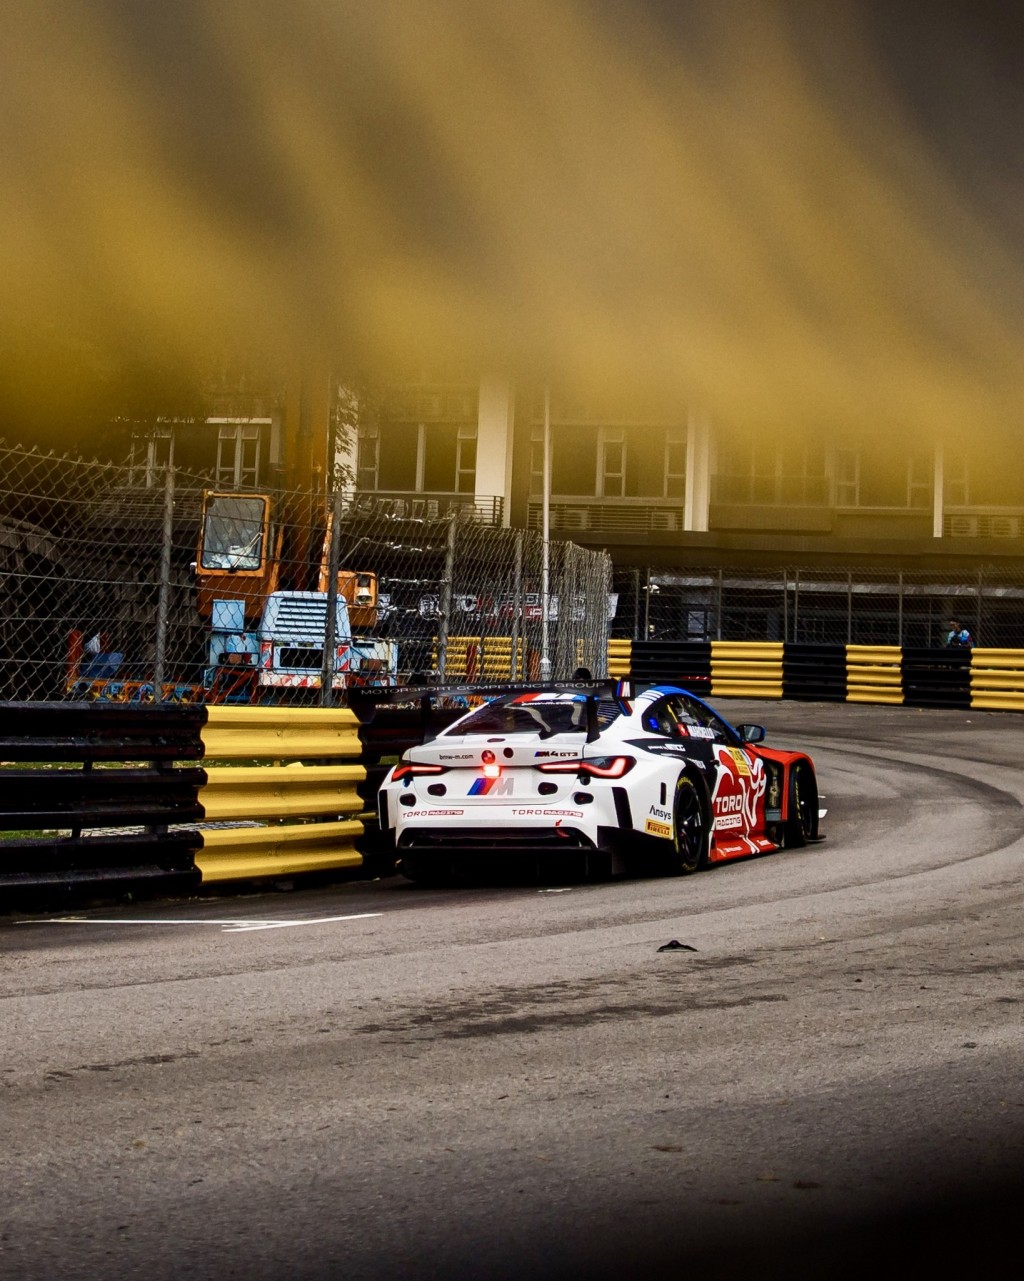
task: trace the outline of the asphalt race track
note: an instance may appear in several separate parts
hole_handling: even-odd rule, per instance
[[[828,812],[823,845],[723,866],[691,878],[421,889],[399,880],[88,910],[75,919],[0,917],[0,1187],[0,1278],[34,1278],[494,1278],[661,1275],[842,1277],[909,1267],[943,1277],[988,1275],[1016,1245],[1024,1184],[1024,1036],[1021,923],[1024,857],[1024,720],[1011,714],[724,702],[729,718],[767,723],[770,743],[811,750]],[[672,938],[689,947],[658,952]]]

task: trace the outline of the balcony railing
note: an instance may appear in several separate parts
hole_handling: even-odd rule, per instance
[[[395,520],[430,521],[444,518],[455,509],[465,518],[485,526],[500,527],[503,522],[504,501],[501,496],[443,492],[377,491],[353,492],[346,501],[346,514],[389,518]]]

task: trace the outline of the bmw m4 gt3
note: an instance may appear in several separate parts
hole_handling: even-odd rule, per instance
[[[610,681],[587,685],[550,685],[501,695],[463,715],[428,742],[407,750],[385,778],[378,800],[381,829],[393,838],[403,874],[414,880],[440,879],[457,856],[463,865],[504,852],[538,856],[579,851],[591,870],[655,869],[668,874],[689,874],[707,865],[819,840],[818,791],[813,763],[807,754],[764,747],[765,729],[757,725],[732,726],[711,707],[682,688],[660,684],[637,694]]]

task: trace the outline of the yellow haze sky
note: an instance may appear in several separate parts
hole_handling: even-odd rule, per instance
[[[878,66],[856,8],[729,1],[692,7],[691,30],[658,26],[647,6],[541,1],[190,0],[162,5],[95,0],[2,1],[0,252],[5,290],[0,346],[8,406],[27,405],[67,378],[60,353],[74,351],[103,367],[137,354],[196,371],[217,351],[256,345],[284,357],[376,366],[423,357],[556,379],[571,386],[653,387],[748,429],[838,434],[871,432],[998,441],[1021,420],[1022,263],[947,169]],[[825,8],[830,18],[809,31],[802,19]]]

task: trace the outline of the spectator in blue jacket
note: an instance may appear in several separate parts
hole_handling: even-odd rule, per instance
[[[967,627],[962,627],[960,622],[956,617],[949,619],[948,632],[945,642],[946,647],[969,649],[973,647],[973,639]]]

